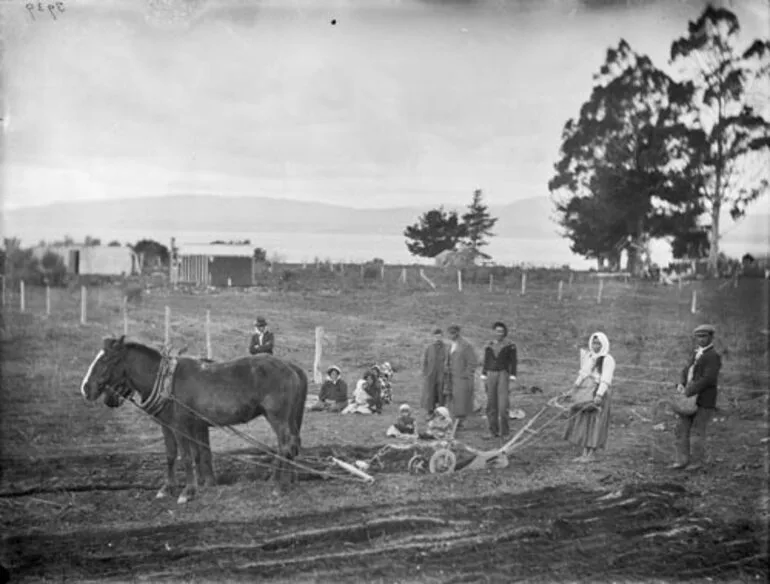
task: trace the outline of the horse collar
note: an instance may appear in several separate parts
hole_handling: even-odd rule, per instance
[[[173,395],[173,380],[178,361],[176,357],[168,357],[164,355],[161,359],[155,381],[151,392],[146,399],[136,404],[150,416],[154,416],[160,413]]]

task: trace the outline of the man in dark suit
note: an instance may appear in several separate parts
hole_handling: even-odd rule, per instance
[[[677,442],[677,459],[671,468],[678,469],[698,470],[704,465],[706,429],[716,410],[718,376],[721,368],[721,357],[713,347],[714,327],[710,325],[700,325],[693,332],[696,342],[696,350],[682,372],[681,381],[676,390],[688,397],[697,396],[697,409],[694,415],[678,415],[678,419],[675,434]]]
[[[252,355],[267,354],[273,355],[274,340],[274,336],[272,332],[267,329],[267,321],[261,316],[256,319],[254,326],[256,331],[251,340],[249,350]]]

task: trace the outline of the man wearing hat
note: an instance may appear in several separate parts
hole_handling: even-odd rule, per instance
[[[704,463],[706,431],[708,423],[712,418],[716,408],[718,375],[721,368],[721,358],[712,345],[715,331],[713,326],[704,324],[695,328],[693,332],[696,344],[696,348],[689,362],[683,369],[680,383],[676,390],[688,397],[696,396],[697,411],[692,415],[677,414],[678,418],[675,434],[677,443],[676,461],[671,468],[680,469],[699,470]]]
[[[251,338],[249,350],[251,355],[268,354],[273,355],[274,340],[274,336],[272,332],[267,329],[267,322],[264,317],[258,316],[254,324],[255,328],[255,333]]]
[[[444,384],[448,354],[447,347],[443,339],[443,332],[439,327],[433,331],[434,341],[424,350],[422,361],[422,367],[423,385],[421,397],[421,407],[425,410],[427,419],[431,418],[436,407],[445,405]]]
[[[318,397],[318,402],[311,407],[311,411],[329,411],[334,413],[342,411],[347,405],[348,399],[347,394],[348,390],[346,382],[341,377],[341,371],[337,366],[333,365],[327,369],[327,378],[322,385]]]

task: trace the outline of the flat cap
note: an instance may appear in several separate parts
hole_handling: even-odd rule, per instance
[[[443,332],[441,328],[436,328],[433,332],[433,334],[443,334]]]
[[[711,335],[715,334],[715,330],[714,326],[706,324],[701,324],[694,329],[693,332],[694,335],[705,334],[711,334]]]
[[[261,316],[259,316],[256,318],[255,325],[258,326],[266,326],[267,324],[267,322],[265,318]]]

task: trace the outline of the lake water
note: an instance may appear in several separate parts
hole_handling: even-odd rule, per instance
[[[280,260],[290,262],[311,262],[315,259],[358,263],[378,257],[389,263],[431,263],[431,261],[412,257],[406,248],[404,239],[402,235],[289,233],[220,232],[216,233],[171,231],[167,232],[158,231],[151,233],[140,230],[112,230],[101,232],[97,229],[77,229],[37,227],[14,233],[12,229],[4,237],[12,236],[19,237],[25,245],[33,245],[42,239],[49,241],[60,239],[66,234],[81,242],[86,235],[100,238],[104,244],[112,240],[134,243],[142,238],[152,238],[168,246],[172,236],[180,243],[208,243],[215,240],[249,239],[255,247],[266,249],[269,259],[277,255]],[[539,266],[559,266],[567,264],[574,269],[585,269],[596,266],[596,262],[574,255],[569,249],[569,242],[564,239],[524,239],[493,237],[485,251],[491,255],[496,263],[507,265],[524,263]],[[722,245],[724,252],[737,258],[746,253],[768,253],[767,246],[760,243],[732,242],[725,240]],[[665,264],[671,259],[667,242],[653,242],[651,251],[654,262]]]

